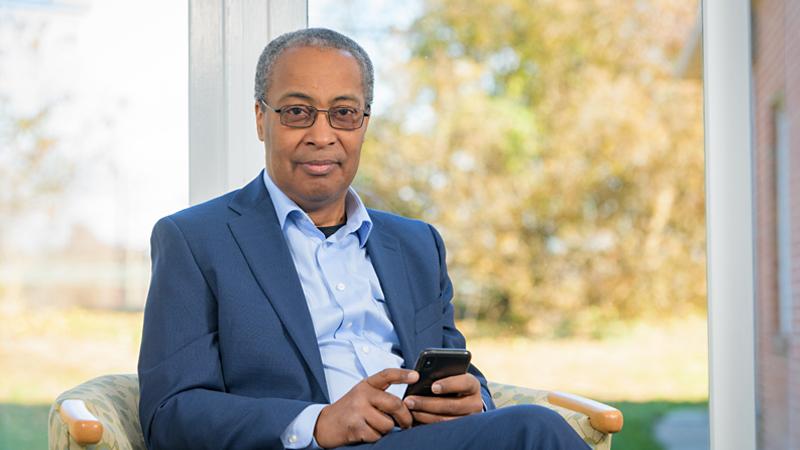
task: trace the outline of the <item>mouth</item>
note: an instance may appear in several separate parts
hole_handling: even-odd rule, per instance
[[[330,160],[316,160],[297,164],[302,168],[302,170],[311,175],[325,175],[333,171],[339,164],[338,162]]]

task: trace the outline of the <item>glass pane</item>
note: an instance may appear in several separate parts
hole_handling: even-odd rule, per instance
[[[686,412],[696,426],[701,445],[707,445],[707,356],[702,86],[699,59],[698,0],[523,2],[489,0],[386,2],[310,0],[308,25],[334,28],[356,39],[370,53],[376,66],[376,97],[356,186],[371,206],[430,222],[441,232],[448,250],[448,266],[454,285],[458,324],[479,367],[491,381],[585,395],[621,408],[630,426],[614,439],[614,448],[654,448],[657,422],[668,427],[671,409]]]
[[[50,403],[63,391],[100,374],[135,372],[143,306],[149,281],[149,232],[158,218],[187,206],[187,5],[183,2],[147,2],[2,2],[0,9],[0,433],[12,448],[46,447],[46,418]],[[45,422],[21,423],[29,412],[44,410]]]

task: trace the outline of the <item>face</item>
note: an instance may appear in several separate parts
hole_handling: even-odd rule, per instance
[[[307,212],[343,205],[347,190],[356,174],[369,117],[365,118],[364,126],[355,130],[341,130],[332,128],[325,113],[319,113],[313,125],[308,128],[294,128],[282,125],[278,114],[256,102],[256,119],[259,139],[264,142],[266,153],[266,168],[273,182],[291,199]],[[267,93],[266,104],[279,109],[287,105],[308,105],[324,110],[339,106],[348,106],[366,109],[358,61],[348,52],[336,49],[321,50],[311,47],[294,47],[286,50],[276,60]]]

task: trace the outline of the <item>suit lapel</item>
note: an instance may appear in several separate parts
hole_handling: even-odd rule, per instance
[[[416,358],[415,347],[414,308],[401,246],[398,239],[385,233],[381,230],[381,222],[372,217],[373,228],[367,241],[367,251],[380,282],[383,293],[391,315],[391,319],[399,338],[405,361],[405,368],[413,369]]]
[[[238,193],[231,202],[230,208],[242,215],[230,221],[228,225],[253,274],[284,327],[302,355],[326,397],[330,399],[321,358],[313,324],[302,287],[290,252],[281,229],[271,200],[260,176]]]

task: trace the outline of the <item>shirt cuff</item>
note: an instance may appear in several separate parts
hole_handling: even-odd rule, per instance
[[[283,445],[286,449],[320,449],[313,435],[318,416],[326,405],[322,404],[312,404],[304,409],[286,428],[282,434],[281,438]]]

